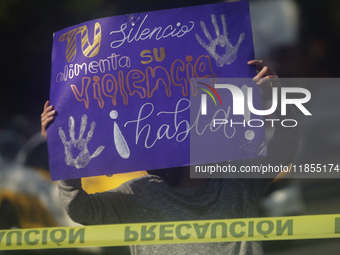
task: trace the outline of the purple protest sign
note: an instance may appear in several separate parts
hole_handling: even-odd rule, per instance
[[[206,131],[204,136],[193,134],[197,114],[201,111],[201,95],[209,92],[216,82],[216,78],[225,77],[241,78],[255,76],[256,72],[254,68],[247,65],[247,61],[254,59],[251,27],[248,2],[242,1],[127,15],[104,18],[87,22],[56,32],[54,36],[52,55],[52,68],[50,100],[57,112],[55,119],[47,131],[51,174],[53,180],[57,180],[135,171],[165,168],[262,156],[258,154],[244,153],[240,147],[242,140],[241,136],[250,129],[253,145],[264,140],[263,129],[248,127],[235,136],[229,137],[225,153],[212,153],[214,140],[222,141],[215,131],[212,137]],[[190,159],[190,146],[197,148],[203,145],[211,151],[203,157],[199,153]],[[254,88],[254,105],[260,106],[260,97],[258,88]],[[232,105],[232,99],[222,99],[225,110]],[[205,79],[203,83],[190,78]],[[205,106],[211,108],[211,101]],[[218,94],[228,94],[227,90]]]

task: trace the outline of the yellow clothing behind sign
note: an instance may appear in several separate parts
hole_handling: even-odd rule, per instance
[[[102,192],[113,189],[118,187],[123,183],[132,179],[145,175],[147,173],[144,171],[139,171],[137,172],[133,172],[120,174],[116,174],[111,177],[103,176],[98,176],[92,177],[82,178],[82,184],[83,188],[87,193],[91,193]]]

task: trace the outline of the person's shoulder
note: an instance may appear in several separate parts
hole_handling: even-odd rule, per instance
[[[158,176],[154,175],[146,174],[146,175],[138,177],[134,179],[129,180],[131,181],[126,182],[126,184],[131,186],[132,185],[142,185],[140,184],[150,185],[154,184],[163,183],[163,179]]]
[[[222,180],[221,178],[222,185],[226,186],[230,189],[241,190],[245,190],[254,189],[254,185],[261,179],[249,178],[233,178],[231,179],[227,178],[223,178]]]
[[[116,189],[117,191],[130,193],[143,192],[143,190],[149,189],[152,187],[161,186],[165,183],[164,182],[160,177],[154,175],[150,175],[148,174],[143,176],[132,179],[124,183]]]

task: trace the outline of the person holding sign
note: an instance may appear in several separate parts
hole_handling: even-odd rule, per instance
[[[115,189],[103,193],[87,194],[82,188],[81,179],[59,181],[60,198],[68,214],[74,221],[86,225],[127,223],[160,222],[222,219],[258,217],[258,201],[270,185],[273,179],[190,179],[190,167],[179,167],[179,168],[148,171],[147,175],[127,182]],[[262,254],[263,250],[260,242],[251,241],[243,242],[198,243],[192,244],[188,243],[160,245],[131,245],[131,254]],[[274,135],[268,145],[267,157],[263,157],[233,162],[235,166],[268,164],[275,165],[288,165],[295,154],[297,150],[300,135],[298,126],[288,128],[277,125]],[[268,92],[266,86],[281,86],[272,80],[277,77],[275,72],[262,61],[258,60],[252,60],[247,63],[256,67],[259,73],[253,78],[266,94]],[[47,138],[46,128],[53,119],[55,114],[53,107],[46,102],[41,118],[42,135]],[[294,119],[294,109],[288,106],[286,118]],[[281,118],[279,108],[276,112],[277,119]],[[202,234],[205,226],[199,226]]]

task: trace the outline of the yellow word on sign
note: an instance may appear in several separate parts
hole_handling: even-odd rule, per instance
[[[154,59],[152,56],[150,53],[151,53],[151,50],[145,49],[147,50],[143,50],[140,54],[141,57],[145,58],[149,58],[149,60],[142,60],[141,63],[143,64],[147,64],[151,62],[155,59],[157,62],[161,62],[165,57],[165,50],[162,46],[160,49],[160,57],[158,54],[158,50],[159,49],[155,48],[153,50]],[[148,55],[149,54],[151,55]]]
[[[102,35],[101,31],[101,27],[99,23],[97,21],[95,24],[94,33],[94,37],[92,45],[89,41],[88,34],[88,29],[86,25],[76,28],[68,32],[63,34],[59,39],[60,43],[66,40],[67,44],[66,46],[65,57],[67,61],[68,62],[72,62],[76,56],[77,42],[76,35],[80,33],[81,33],[81,46],[83,54],[86,57],[92,57],[96,56],[99,52],[100,48]]]

